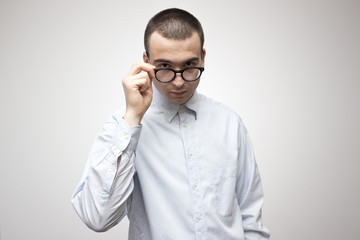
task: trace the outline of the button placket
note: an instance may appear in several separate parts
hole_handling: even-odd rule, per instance
[[[197,154],[196,145],[196,136],[194,136],[194,132],[192,129],[195,120],[194,116],[186,111],[180,111],[179,116],[181,132],[184,146],[184,150],[186,154],[186,162],[187,166],[188,178],[189,189],[192,201],[193,216],[196,239],[201,239],[206,238],[205,235],[207,232],[206,222],[204,216],[205,210],[205,206],[203,198],[203,190],[200,186],[201,179],[200,176],[200,166]]]

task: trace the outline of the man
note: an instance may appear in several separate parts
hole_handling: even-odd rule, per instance
[[[81,181],[72,198],[72,203],[80,218],[94,231],[105,231],[114,226],[127,214],[130,222],[129,239],[179,239],[183,240],[198,239],[269,239],[269,232],[261,223],[261,210],[263,199],[260,178],[247,132],[239,117],[225,106],[197,93],[196,89],[203,71],[205,54],[203,30],[198,20],[188,12],[178,9],[167,9],[157,14],[149,21],[145,33],[145,51],[143,55],[144,63],[135,63],[122,81],[126,100],[126,108],[115,112],[96,139],[91,152]]]

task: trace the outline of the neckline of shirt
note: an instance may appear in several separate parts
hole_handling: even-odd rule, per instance
[[[174,104],[170,102],[161,95],[156,88],[157,87],[153,87],[153,101],[159,108],[164,114],[168,122],[170,122],[173,120],[177,113],[183,109],[187,109],[191,111],[193,114],[196,120],[197,117],[198,105],[199,94],[195,91],[192,97],[185,103],[180,105]]]

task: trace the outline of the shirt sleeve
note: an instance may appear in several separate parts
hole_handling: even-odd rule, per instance
[[[127,213],[127,205],[130,204],[133,187],[133,177],[135,170],[134,163],[135,153],[141,130],[141,125],[130,127],[125,120],[122,119],[122,115],[119,110],[106,122],[102,130],[98,135],[95,140],[83,173],[81,180],[72,196],[71,202],[75,210],[84,223],[90,228],[96,231],[105,231],[116,225]],[[121,155],[121,161],[117,169],[117,160]]]
[[[250,240],[264,240],[270,238],[270,232],[262,223],[262,215],[261,211],[264,198],[260,176],[256,162],[250,138],[247,131],[242,122],[240,122],[239,139],[240,139],[239,146],[239,168],[237,190],[238,199],[242,217],[245,239]]]

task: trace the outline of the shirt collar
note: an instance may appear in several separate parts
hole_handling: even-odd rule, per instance
[[[153,100],[154,102],[160,109],[164,114],[168,122],[171,122],[179,111],[185,109],[192,113],[194,115],[195,119],[197,118],[198,104],[199,94],[195,91],[193,95],[185,104],[179,105],[178,105],[171,103],[160,94],[157,89],[153,85]]]

